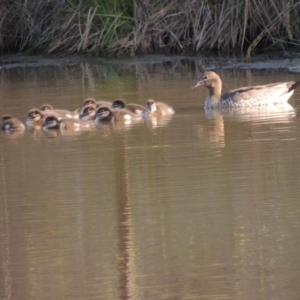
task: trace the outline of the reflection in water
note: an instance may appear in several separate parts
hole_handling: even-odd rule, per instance
[[[131,299],[134,295],[133,289],[135,284],[134,281],[134,256],[133,231],[133,226],[132,222],[131,209],[130,209],[132,201],[130,198],[130,188],[131,190],[130,181],[129,166],[127,149],[126,136],[121,145],[117,145],[116,162],[117,162],[116,171],[116,183],[117,199],[119,199],[119,213],[118,211],[119,236],[118,240],[119,242],[118,265],[119,279],[120,299]]]
[[[231,122],[250,122],[254,125],[258,126],[264,124],[275,124],[288,123],[293,121],[296,116],[296,111],[291,105],[287,104],[281,105],[272,105],[265,107],[252,107],[234,108],[212,109],[206,109],[205,113],[209,121],[205,126],[199,126],[199,137],[207,137],[209,141],[213,143],[219,147],[225,147],[225,135],[226,133],[224,129],[224,118],[230,118]],[[277,127],[277,131],[279,130]]]
[[[296,91],[293,97],[295,109],[289,108],[271,110],[226,110],[204,111],[202,107],[205,93],[189,91],[193,76],[193,65],[178,62],[174,65],[129,66],[121,70],[114,68],[110,70],[101,65],[86,65],[35,69],[5,70],[0,85],[0,110],[23,118],[30,107],[39,107],[44,103],[73,110],[82,104],[82,100],[90,96],[111,100],[121,98],[142,104],[151,96],[173,105],[177,113],[170,119],[152,119],[128,127],[123,124],[100,124],[93,130],[74,135],[57,131],[48,132],[53,138],[47,138],[42,130],[28,130],[17,138],[0,134],[0,236],[0,299],[254,299],[298,299],[300,291],[298,283],[300,266],[299,251],[300,207],[299,202],[300,150],[300,124],[297,112],[300,93]],[[267,82],[294,80],[292,73],[258,71],[222,70],[225,88],[259,84],[255,80]]]
[[[172,118],[171,116],[147,116],[145,119],[146,126],[152,128],[160,127],[168,125]]]
[[[225,146],[224,131],[224,122],[222,114],[216,110],[207,114],[208,118],[208,122],[209,123],[204,126],[199,126],[198,133],[200,138],[207,138],[210,142],[218,147],[223,147]]]
[[[224,116],[234,116],[235,119],[241,121],[251,121],[282,122],[286,121],[289,122],[292,118],[296,116],[296,111],[288,102],[283,104],[279,104],[271,105],[263,107],[264,106],[249,107],[233,108],[211,109],[205,109],[205,112],[208,117],[214,116],[218,114]]]
[[[16,138],[21,137],[24,135],[24,131],[1,131],[0,133],[1,137],[3,137],[5,139],[12,139]]]
[[[10,233],[10,222],[8,204],[8,199],[6,191],[5,177],[2,171],[1,174],[2,186],[3,190],[2,193],[2,197],[3,205],[1,205],[3,212],[2,226],[1,235],[1,241],[3,250],[1,254],[2,265],[3,275],[3,280],[0,280],[4,283],[2,285],[3,287],[3,300],[7,300],[12,298],[12,278],[10,266],[11,264],[11,256],[10,252],[11,248]],[[3,158],[1,156],[1,161]]]

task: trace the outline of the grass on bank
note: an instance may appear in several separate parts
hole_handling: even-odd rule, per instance
[[[161,52],[168,53],[191,51],[197,52],[210,50],[225,51],[241,50],[246,51],[248,56],[256,49],[288,48],[293,45],[299,46],[300,34],[300,2],[295,0],[196,0],[57,0],[2,0],[0,6],[0,45],[2,53],[15,53],[19,52],[36,53],[54,53],[63,52],[72,53],[76,52],[98,54],[128,54]]]

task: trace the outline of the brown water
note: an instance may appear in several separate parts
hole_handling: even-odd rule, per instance
[[[0,92],[0,113],[9,113],[24,119],[29,109],[49,102],[59,108],[76,109],[85,98],[90,96],[111,100],[118,98],[143,104],[148,97],[164,101],[174,106],[176,114],[166,123],[143,123],[127,128],[106,128],[75,135],[55,135],[50,138],[39,132],[0,136],[0,263],[0,299],[255,299],[299,299],[300,257],[300,183],[300,119],[297,114],[300,104],[300,90],[296,91],[290,102],[294,109],[279,111],[260,111],[206,114],[202,107],[206,91],[200,88],[195,90],[190,89],[198,73],[192,64],[183,61],[175,63],[132,64],[125,66],[95,65],[86,63],[70,66],[2,69],[1,73]],[[217,70],[224,80],[224,89],[270,82],[296,80],[300,75],[283,70]]]

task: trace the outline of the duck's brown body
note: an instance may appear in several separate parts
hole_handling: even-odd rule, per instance
[[[218,108],[235,107],[258,106],[267,106],[282,103],[286,103],[293,93],[296,88],[300,85],[300,81],[296,82],[291,81],[289,82],[281,82],[264,85],[243,87],[232,90],[222,95],[222,82],[220,77],[215,72],[209,71],[202,74],[199,81],[192,87],[204,86],[208,89],[209,93],[205,100],[204,107],[207,108]]]

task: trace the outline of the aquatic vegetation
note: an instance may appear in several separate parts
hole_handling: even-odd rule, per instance
[[[241,1],[237,0],[226,1],[198,0],[177,1],[159,0],[152,1],[142,0],[131,1],[127,0],[52,0],[48,1],[40,0],[2,0],[0,7],[0,40],[2,53],[15,53],[19,52],[36,53],[71,53],[110,54],[129,54],[161,52],[168,53],[192,51],[196,52],[210,50],[225,51],[240,50],[247,51],[248,58],[256,48],[277,48],[284,49],[290,46],[299,45],[300,35],[300,2],[295,0],[274,0],[270,1],[258,0]]]

